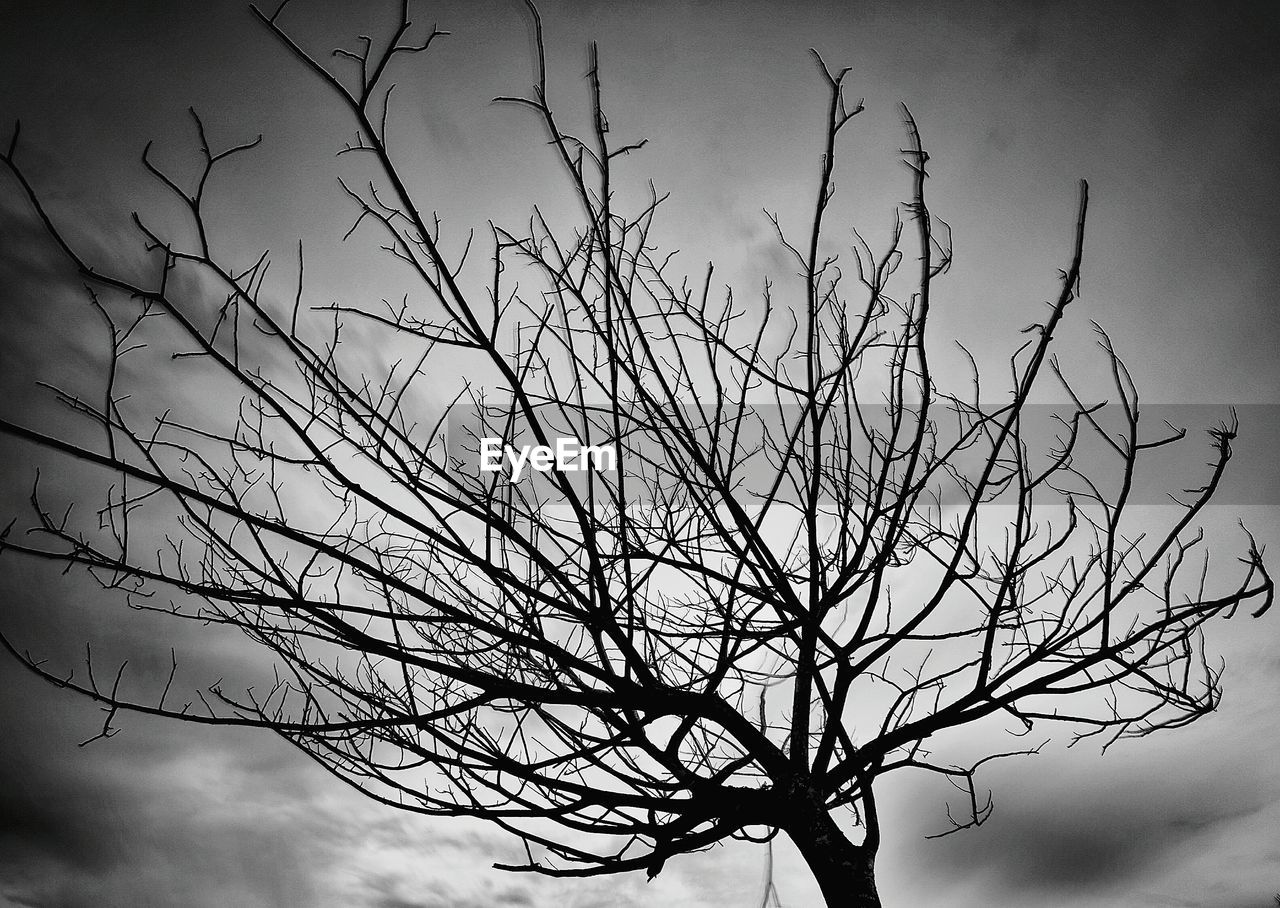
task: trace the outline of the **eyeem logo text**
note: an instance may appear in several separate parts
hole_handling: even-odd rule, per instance
[[[510,466],[512,482],[519,481],[527,467],[536,472],[580,472],[591,470],[603,472],[616,470],[616,448],[611,445],[583,445],[575,438],[558,438],[554,445],[526,445],[518,448],[504,445],[501,438],[485,437],[480,440],[479,451],[481,472],[502,472],[504,462]]]

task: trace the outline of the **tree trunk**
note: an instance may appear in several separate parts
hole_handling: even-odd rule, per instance
[[[827,908],[880,908],[881,904],[876,887],[874,875],[875,846],[853,844],[824,810],[819,808],[785,829],[816,878]]]

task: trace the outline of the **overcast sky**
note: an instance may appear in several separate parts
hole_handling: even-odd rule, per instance
[[[1271,442],[1277,438],[1280,247],[1280,14],[1272,4],[546,2],[542,3],[551,58],[552,100],[567,114],[585,101],[586,43],[597,39],[614,137],[650,139],[625,165],[635,187],[648,177],[673,194],[659,231],[695,275],[712,258],[723,281],[747,293],[763,271],[785,269],[762,208],[800,229],[817,166],[824,91],[807,48],[851,70],[850,92],[867,104],[842,149],[835,216],[880,237],[907,191],[899,101],[910,106],[931,154],[931,206],[954,230],[957,265],[937,293],[935,337],[957,337],[996,369],[1039,313],[1068,257],[1079,178],[1089,179],[1093,197],[1080,300],[1061,346],[1089,377],[1090,318],[1104,324],[1150,403],[1241,405],[1240,467],[1227,505],[1206,518],[1228,557],[1237,516],[1280,552],[1280,497]],[[277,739],[126,717],[116,738],[78,748],[102,723],[95,710],[0,663],[0,906],[345,906],[376,908],[427,906],[753,906],[760,896],[763,850],[739,845],[672,862],[652,884],[635,877],[558,883],[488,870],[514,846],[482,825],[413,819],[367,804]],[[1208,638],[1227,663],[1223,709],[1192,728],[1098,752],[1090,743],[991,769],[996,811],[984,827],[934,842],[923,836],[945,828],[945,790],[931,780],[895,779],[887,794],[879,877],[886,906],[1266,906],[1280,885],[1280,625],[1275,614],[1263,622],[1222,624]],[[152,138],[162,159],[191,166],[188,106],[197,107],[218,143],[265,137],[253,160],[221,177],[219,223],[241,248],[331,241],[345,231],[332,154],[353,132],[240,3],[103,2],[0,3],[0,141],[22,119],[22,158],[72,232],[105,257],[137,249],[126,231],[131,210],[165,212],[162,199],[138,180],[137,153]],[[413,16],[454,33],[403,77],[405,100],[392,130],[426,196],[458,231],[493,220],[519,225],[534,203],[554,207],[562,188],[534,120],[489,98],[526,91],[533,74],[527,18],[516,0],[413,4]],[[36,380],[92,389],[100,378],[94,321],[6,178],[0,180],[0,416],[58,427]],[[73,660],[86,638],[162,672],[172,643],[200,670],[229,672],[252,661],[238,641],[195,627],[160,625],[123,610],[84,580],[0,556],[0,626],[32,649]],[[317,43],[360,34],[388,18],[297,0],[287,19]],[[3,439],[0,526],[21,511],[38,458]],[[317,263],[312,286],[321,297],[352,298],[372,277],[341,257]],[[806,869],[780,846],[777,884],[789,908],[815,904]],[[45,468],[44,483],[70,496],[80,482],[74,469]]]

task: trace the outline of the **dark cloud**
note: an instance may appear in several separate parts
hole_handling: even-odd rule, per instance
[[[291,906],[310,903],[315,896],[310,883],[324,850],[324,814],[290,805],[289,773],[244,759],[255,750],[233,740],[147,725],[145,721],[121,717],[117,737],[81,749],[74,746],[101,727],[101,714],[22,674],[8,662],[0,672],[8,695],[0,706],[6,741],[0,756],[0,889],[13,897],[59,908],[161,904],[208,906],[231,904]],[[234,812],[222,808],[227,798],[240,805]],[[239,901],[236,892],[253,892],[251,900]]]
[[[1260,771],[1245,764],[1212,772],[1214,754],[1208,751],[1190,760],[1148,750],[1147,760],[1095,758],[1085,754],[1035,758],[1002,773],[994,772],[984,782],[994,788],[995,813],[982,825],[912,849],[918,858],[988,894],[992,904],[1093,904],[1125,894],[1135,903],[1191,854],[1211,854],[1224,843],[1265,827],[1280,810],[1280,789]],[[918,792],[915,803],[925,812],[935,805]],[[1152,894],[1142,904],[1167,904]]]
[[[1001,798],[1001,819],[994,830],[976,830],[959,849],[968,865],[984,866],[998,885],[1020,890],[1079,893],[1093,892],[1135,878],[1172,850],[1187,843],[1211,827],[1257,811],[1258,806],[1239,810],[1213,807],[1188,815],[1175,804],[1153,805],[1151,798],[1164,799],[1169,793],[1131,792],[1105,797],[1093,792],[1081,792],[1072,803],[1073,813],[1062,813],[1060,804],[1035,804],[1033,812],[1024,812]]]

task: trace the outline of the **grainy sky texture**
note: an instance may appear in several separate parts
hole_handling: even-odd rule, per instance
[[[867,105],[842,145],[833,222],[856,224],[875,242],[908,192],[899,101],[911,107],[931,154],[931,206],[954,230],[956,266],[939,288],[933,337],[962,339],[984,366],[999,371],[1066,266],[1079,177],[1093,188],[1081,297],[1058,352],[1089,380],[1092,318],[1106,326],[1147,402],[1243,406],[1238,470],[1230,501],[1206,518],[1230,555],[1236,517],[1280,552],[1274,405],[1279,404],[1280,168],[1280,8],[1272,4],[760,2],[545,2],[553,102],[564,112],[585,111],[586,44],[597,40],[613,135],[650,141],[624,164],[633,193],[650,177],[671,196],[657,233],[692,275],[715,259],[720,280],[748,295],[763,273],[790,273],[762,208],[800,230],[813,193],[825,96],[808,48],[851,70],[850,91]],[[515,846],[481,824],[409,818],[365,802],[278,739],[123,717],[119,736],[78,749],[102,724],[97,711],[0,661],[0,907],[113,908],[129,906],[414,908],[466,906],[747,908],[760,901],[763,849],[739,844],[671,862],[659,877],[556,882],[489,870]],[[1056,739],[1039,757],[992,766],[979,783],[994,790],[995,813],[984,827],[939,840],[948,790],[933,779],[897,778],[887,790],[879,874],[885,905],[1262,908],[1280,888],[1280,631],[1273,613],[1265,622],[1214,626],[1209,647],[1227,660],[1223,709],[1193,727],[1099,752]],[[193,167],[189,106],[195,106],[219,143],[265,136],[261,148],[216,180],[217,222],[236,250],[335,240],[349,227],[332,156],[353,134],[316,83],[286,56],[240,3],[102,2],[0,3],[0,139],[21,119],[23,159],[70,231],[103,257],[137,254],[128,213],[173,211],[142,178],[137,156],[147,141],[175,168]],[[533,73],[528,19],[516,0],[412,1],[413,18],[453,32],[401,74],[391,136],[455,237],[490,220],[519,225],[536,202],[553,212],[567,204],[537,123],[489,98],[526,91]],[[93,316],[7,177],[0,180],[0,415],[17,422],[67,428],[37,381],[94,389],[103,355]],[[8,556],[0,556],[0,625],[20,643],[72,666],[85,641],[163,677],[173,644],[194,683],[252,675],[257,663],[237,637],[129,613],[84,579]],[[391,6],[295,1],[286,24],[320,48],[389,23]],[[378,281],[367,245],[315,265],[311,288],[319,299],[355,298]],[[0,526],[23,508],[38,457],[0,438]],[[788,908],[816,903],[806,869],[780,844],[776,883]],[[71,499],[83,479],[68,467],[43,470],[46,488]]]

